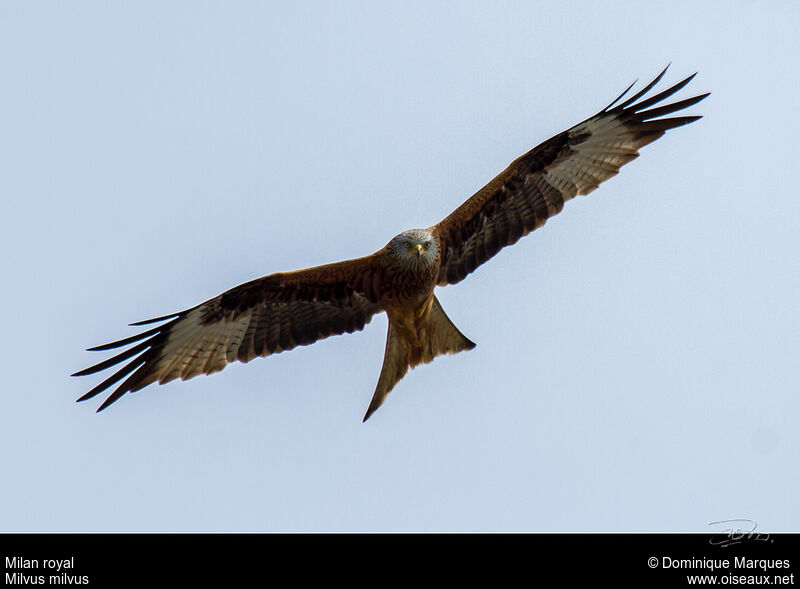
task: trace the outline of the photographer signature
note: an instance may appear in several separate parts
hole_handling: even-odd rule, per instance
[[[747,541],[756,541],[771,542],[769,534],[761,533],[756,531],[757,523],[753,520],[742,518],[731,519],[709,522],[708,526],[724,526],[718,534],[714,534],[709,540],[709,544],[722,547],[726,547],[738,544]]]

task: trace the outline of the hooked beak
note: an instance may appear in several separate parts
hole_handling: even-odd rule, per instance
[[[415,253],[418,257],[422,255],[423,251],[422,245],[420,244],[416,244],[414,250]]]

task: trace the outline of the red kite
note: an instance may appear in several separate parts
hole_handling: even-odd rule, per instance
[[[568,199],[594,191],[600,183],[617,174],[621,166],[638,157],[638,149],[660,138],[666,131],[696,121],[700,116],[664,117],[702,101],[708,93],[658,107],[654,107],[689,83],[694,75],[651,97],[644,96],[660,81],[667,69],[635,95],[619,103],[634,84],[597,114],[542,143],[518,159],[441,222],[426,229],[414,229],[398,234],[383,249],[364,257],[292,272],[273,274],[245,283],[190,309],[131,325],[161,324],[142,333],[89,350],[109,350],[133,344],[129,349],[72,376],[92,374],[131,360],[78,400],[89,399],[122,381],[97,410],[103,410],[126,393],[137,391],[148,385],[217,372],[235,360],[243,362],[309,344],[329,336],[362,330],[375,313],[388,313],[388,332],[383,365],[373,397],[363,420],[369,418],[408,369],[431,361],[439,355],[471,349],[476,345],[464,336],[448,318],[434,294],[435,287],[456,284],[501,250],[544,224],[548,218],[560,212]]]

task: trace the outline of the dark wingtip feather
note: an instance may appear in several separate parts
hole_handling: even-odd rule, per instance
[[[161,344],[165,336],[169,331],[172,324],[170,323],[149,330],[129,338],[94,348],[90,350],[104,350],[119,347],[134,342],[139,342],[138,344],[94,365],[74,373],[70,376],[84,376],[97,373],[127,361],[124,365],[77,400],[82,401],[88,400],[105,391],[124,378],[128,377],[102,405],[101,409],[105,408],[142,380],[142,372],[137,370],[151,360],[153,347]]]
[[[707,93],[700,95],[652,109],[641,111],[636,114],[636,119],[640,121],[645,121],[685,109],[696,104],[706,98],[711,93]]]
[[[702,115],[690,115],[692,116],[675,117],[648,121],[642,124],[645,129],[655,131],[659,130],[662,131],[670,130],[693,122],[702,118]]]
[[[615,109],[623,109],[629,105],[633,103],[638,99],[643,96],[659,82],[663,77],[669,67],[669,63],[654,79],[641,90],[633,96],[629,98],[624,102],[618,105]]]
[[[146,359],[143,355],[134,359],[122,368],[97,385],[77,400],[84,401],[92,398],[104,391],[117,382],[136,370],[145,363]],[[115,394],[129,382],[127,381],[115,391]]]
[[[75,374],[77,376],[83,376],[93,374],[120,363],[140,353],[151,346],[153,343],[152,339],[146,341],[104,361],[87,368]]]
[[[128,324],[131,326],[139,326],[146,325],[163,321],[174,318],[182,314],[179,312],[168,315],[136,322]]]
[[[697,74],[697,73],[691,75],[663,91],[641,102],[635,104],[631,104],[626,110],[634,112],[639,112],[665,99],[679,91],[689,83]]]
[[[608,105],[603,109],[603,112],[607,111],[615,104],[626,95],[629,90],[635,85],[638,80],[634,80],[623,92]]]
[[[161,326],[124,339],[86,349],[89,351],[104,351],[121,347],[136,342],[154,335],[160,332],[165,326]]]
[[[618,102],[625,96],[638,81],[638,79],[631,84],[615,99],[600,112],[606,112],[612,109],[620,110],[631,104],[644,95],[658,83],[663,77],[671,65],[670,61],[659,74],[647,85],[633,96],[628,98],[624,103],[614,106]]]
[[[76,372],[71,374],[70,377],[76,377],[85,376],[95,373],[92,369],[94,366],[87,368]]]
[[[96,413],[103,411],[123,396],[127,391],[121,392],[120,394],[119,389],[116,391],[104,401],[96,411]]]

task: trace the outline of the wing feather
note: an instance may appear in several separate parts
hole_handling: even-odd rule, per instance
[[[547,219],[559,213],[567,200],[593,191],[604,181],[616,175],[622,166],[638,157],[640,148],[662,136],[666,131],[696,121],[700,116],[663,117],[692,106],[709,95],[703,94],[676,102],[651,108],[682,89],[694,78],[694,74],[650,98],[641,99],[659,83],[666,71],[666,67],[653,81],[623,102],[615,106],[632,89],[633,83],[607,107],[592,117],[544,142],[519,158],[440,223],[429,229],[439,239],[442,263],[437,285],[456,284],[498,252],[544,224]]]
[[[77,400],[82,401],[95,397],[125,378],[97,410],[104,409],[128,392],[135,392],[154,382],[162,383],[217,372],[233,361],[248,362],[254,358],[290,350],[299,345],[307,345],[326,337],[361,330],[382,307],[379,302],[384,282],[375,255],[294,272],[273,274],[241,285],[186,311],[132,324],[137,325],[163,324],[136,335],[89,349],[102,351],[134,345],[110,358],[78,372],[72,376],[90,375],[122,364],[121,368]]]

